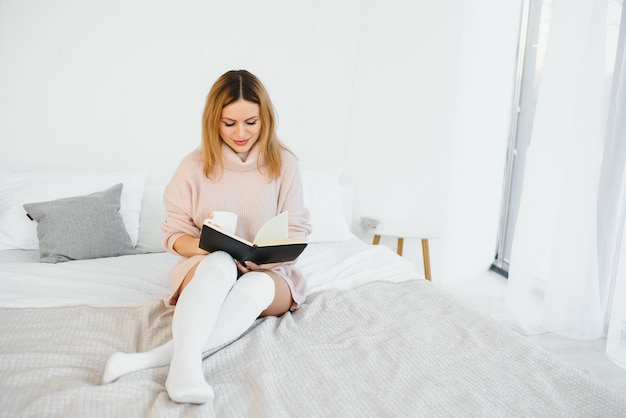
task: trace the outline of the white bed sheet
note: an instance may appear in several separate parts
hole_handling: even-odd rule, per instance
[[[113,307],[144,306],[161,299],[167,300],[172,292],[167,275],[179,257],[165,252],[76,261],[54,264],[38,263],[39,251],[7,250],[0,252],[0,307],[51,307],[85,305],[100,307]],[[324,289],[333,288],[347,289],[383,278],[387,281],[398,282],[423,278],[418,272],[416,266],[402,258],[384,246],[367,245],[356,237],[348,241],[335,243],[313,243],[308,246],[298,262],[308,280],[310,294]]]
[[[99,307],[116,306],[142,306],[169,296],[170,292],[167,272],[176,261],[176,257],[167,253],[156,253],[87,260],[79,260],[55,264],[38,263],[39,251],[8,250],[0,252],[0,307],[49,307],[87,305]]]

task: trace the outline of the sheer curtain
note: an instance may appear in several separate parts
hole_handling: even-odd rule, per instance
[[[610,104],[605,149],[599,189],[598,248],[600,263],[599,276],[608,278],[606,287],[607,291],[606,296],[607,303],[610,308],[606,318],[608,323],[607,355],[614,361],[626,369],[626,231],[624,227],[626,219],[626,56],[626,8],[622,7],[622,14]]]
[[[607,0],[554,0],[549,35],[538,93],[532,133],[528,150],[524,181],[511,255],[507,293],[507,303],[522,332],[529,334],[548,331],[576,339],[593,339],[607,336],[607,355],[626,368],[626,239],[623,226],[626,213],[626,181],[624,168],[626,159],[626,107],[626,75],[623,62],[625,24],[620,25],[620,37],[612,80],[607,80],[606,58],[616,50],[607,46]],[[621,23],[626,21],[623,7]]]

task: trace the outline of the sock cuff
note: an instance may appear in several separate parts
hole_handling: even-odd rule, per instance
[[[274,281],[268,274],[261,272],[248,272],[239,278],[233,289],[234,290],[245,292],[247,295],[257,303],[259,309],[264,310],[273,302],[275,294],[275,286]]]

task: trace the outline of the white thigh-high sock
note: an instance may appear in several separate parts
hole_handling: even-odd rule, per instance
[[[235,284],[227,296],[212,331],[203,348],[205,352],[236,339],[248,329],[259,315],[270,305],[274,298],[275,290],[273,281],[267,274],[259,272],[249,272],[242,276]],[[125,353],[119,352],[112,355],[107,362],[101,383],[109,383],[128,373],[154,367],[162,367],[171,363],[173,352],[173,341],[172,340],[148,352],[134,353]]]
[[[192,280],[188,283],[178,299],[172,320],[173,352],[169,373],[166,382],[166,388],[171,399],[176,402],[198,404],[207,402],[214,397],[212,388],[205,381],[202,369],[202,348],[213,328],[226,296],[236,281],[237,272],[235,264],[231,256],[224,252],[219,251],[210,254],[203,259],[198,266]]]
[[[264,272],[248,272],[239,278],[229,293],[212,331],[205,343],[203,348],[205,352],[239,338],[254,322],[258,317],[273,301],[275,294],[275,285],[273,279]]]

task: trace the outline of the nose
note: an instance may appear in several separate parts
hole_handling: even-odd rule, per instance
[[[239,124],[237,134],[238,132],[238,135],[241,139],[245,139],[247,131],[245,122],[241,124]]]

